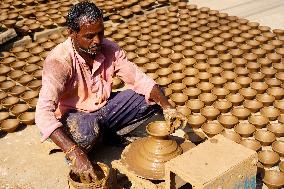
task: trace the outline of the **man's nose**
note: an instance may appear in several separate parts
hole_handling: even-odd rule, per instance
[[[93,39],[92,43],[93,45],[97,44],[101,44],[101,40],[103,40],[98,36],[100,35],[96,35]]]

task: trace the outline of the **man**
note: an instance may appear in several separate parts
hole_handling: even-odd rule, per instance
[[[184,116],[180,114],[172,107],[163,93],[155,82],[138,69],[134,64],[128,61],[123,50],[122,50],[114,43],[104,38],[104,28],[102,12],[93,3],[83,2],[72,7],[68,15],[67,22],[70,36],[67,40],[54,48],[50,53],[46,59],[43,67],[42,86],[36,110],[36,123],[41,132],[43,141],[49,138],[62,149],[65,154],[67,159],[71,161],[71,169],[76,173],[88,181],[96,178],[92,165],[88,158],[86,152],[92,148],[100,133],[115,133],[122,130],[126,133],[134,129],[132,125],[147,118],[157,110],[157,105],[150,105],[153,101],[161,106],[164,111],[165,118],[170,118],[184,120]],[[131,89],[116,93],[111,93],[111,86],[113,75],[120,77],[127,85]]]

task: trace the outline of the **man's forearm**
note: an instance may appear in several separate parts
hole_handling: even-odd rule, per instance
[[[63,129],[64,128],[60,127],[58,128],[54,131],[53,132],[50,136],[50,139],[65,152],[66,152],[75,145],[75,142],[72,141],[63,130]]]
[[[168,99],[164,94],[162,90],[160,89],[159,85],[156,84],[152,89],[152,90],[150,94],[150,99],[154,100],[154,101],[164,109],[169,108],[173,108],[173,106],[169,103]]]

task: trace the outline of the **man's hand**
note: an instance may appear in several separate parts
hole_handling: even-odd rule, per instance
[[[81,181],[82,182],[91,183],[89,182],[95,181],[98,179],[96,175],[92,164],[89,160],[85,152],[84,152],[78,147],[76,147],[73,151],[68,154],[66,154],[66,158],[70,160],[70,164],[72,171],[80,177]]]
[[[169,132],[172,133],[178,128],[181,126],[183,127],[181,128],[185,128],[186,125],[188,121],[186,117],[186,116],[179,112],[174,108],[166,108],[162,110],[166,121],[169,126]]]

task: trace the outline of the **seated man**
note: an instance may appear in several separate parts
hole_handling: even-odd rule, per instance
[[[49,138],[62,149],[65,154],[67,159],[71,161],[71,169],[76,173],[89,181],[96,178],[92,165],[86,153],[93,147],[100,133],[115,133],[122,130],[126,133],[136,128],[135,123],[143,121],[151,115],[161,106],[164,111],[164,116],[184,120],[184,116],[180,114],[172,107],[163,93],[154,81],[138,69],[136,65],[128,61],[124,52],[114,43],[104,38],[104,31],[103,16],[101,10],[97,8],[95,4],[87,2],[83,2],[72,7],[68,15],[67,22],[70,35],[66,41],[56,46],[50,53],[45,60],[43,68],[42,83],[39,99],[36,109],[36,123],[42,135],[42,142]],[[130,89],[117,93],[112,93],[111,90],[112,79],[115,75],[120,77],[127,85]],[[151,101],[155,101],[156,105],[151,105]]]

